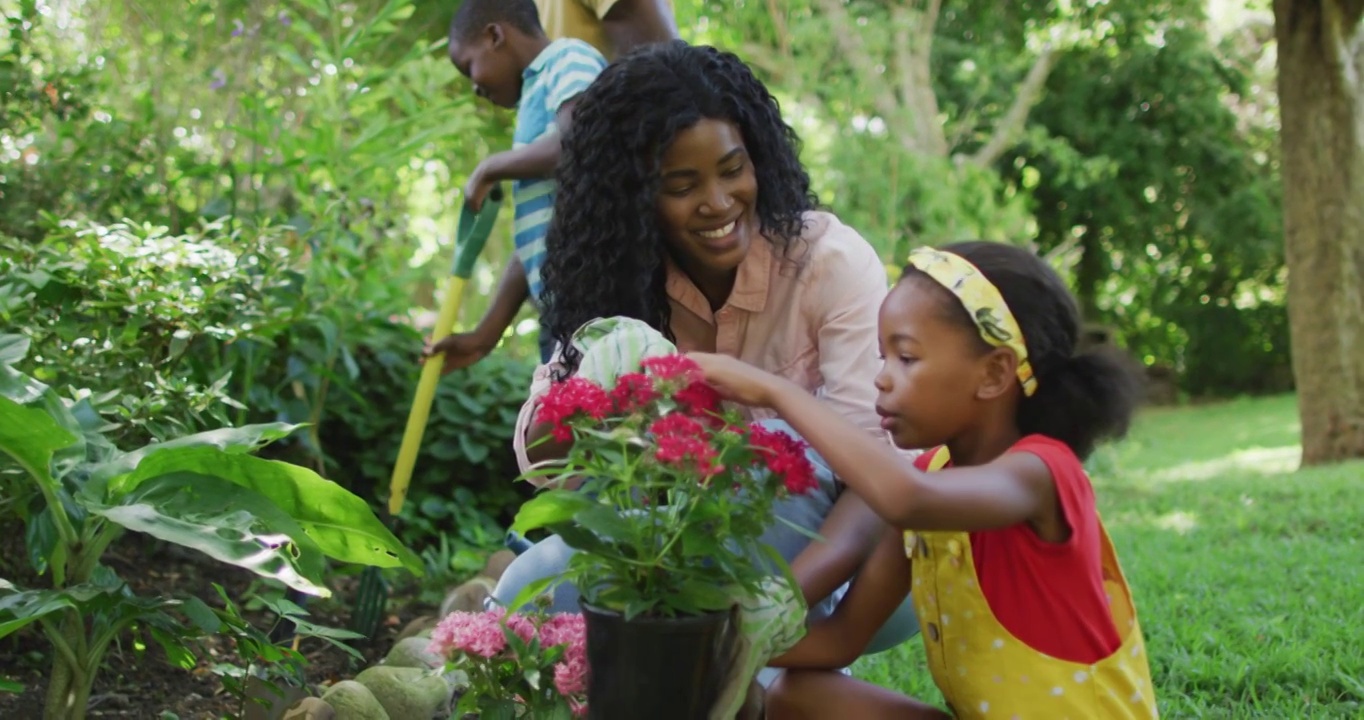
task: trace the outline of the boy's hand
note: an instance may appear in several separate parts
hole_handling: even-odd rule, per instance
[[[770,406],[784,380],[758,368],[726,355],[693,352],[686,355],[700,366],[706,382],[712,386],[725,398],[745,405],[763,407]]]
[[[464,189],[465,206],[476,212],[481,210],[488,195],[498,183],[494,173],[490,171],[490,163],[491,157],[481,162],[470,175]]]
[[[428,358],[439,353],[444,353],[444,365],[441,374],[447,374],[453,370],[466,368],[478,362],[488,355],[496,344],[496,340],[489,341],[476,331],[468,333],[451,334],[434,344],[429,344],[422,350],[423,363]]]

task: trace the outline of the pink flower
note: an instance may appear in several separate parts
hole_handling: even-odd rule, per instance
[[[556,440],[567,441],[572,439],[572,429],[567,423],[572,420],[584,416],[597,421],[603,420],[611,410],[611,398],[603,388],[588,380],[574,376],[562,382],[553,384],[541,400],[536,416],[538,422],[553,424],[553,434]]]
[[[505,624],[521,641],[528,643],[536,636],[536,628],[535,623],[527,616],[519,613],[515,613],[506,617]],[[501,613],[503,612],[500,608],[491,612]]]
[[[678,379],[687,381],[688,383],[700,380],[702,376],[699,366],[691,359],[681,354],[670,354],[672,355],[656,356],[647,358],[642,361],[642,366],[652,375],[663,380],[673,380]]]
[[[813,466],[806,455],[807,443],[785,433],[768,430],[760,426],[753,426],[750,431],[750,442],[757,449],[759,457],[770,472],[781,477],[787,491],[793,494],[804,494],[817,487]]]
[[[612,390],[610,394],[618,411],[627,413],[642,409],[658,397],[658,393],[654,387],[650,377],[642,373],[627,373],[618,377],[616,386]]]
[[[583,646],[585,642],[585,621],[582,615],[577,613],[557,613],[550,616],[539,628],[539,635],[542,646],[547,648],[561,645],[576,646]]]
[[[487,658],[495,657],[505,649],[507,642],[500,623],[502,611],[480,613],[456,612],[452,613],[442,620],[433,632],[431,642],[428,646],[428,650],[446,657],[456,652]]]
[[[559,663],[555,663],[554,674],[555,687],[562,696],[569,697],[584,693],[587,688],[587,675],[588,667],[585,652],[580,650],[576,652],[570,649]]]

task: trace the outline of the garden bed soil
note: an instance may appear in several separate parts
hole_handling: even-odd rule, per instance
[[[244,715],[241,699],[225,691],[221,678],[209,669],[219,662],[239,663],[231,638],[219,635],[203,639],[196,668],[186,672],[170,664],[161,648],[152,642],[141,654],[134,650],[127,635],[107,654],[91,695],[89,718],[135,718],[142,720],[177,717],[183,720],[215,719],[228,717],[265,718],[257,708]],[[220,584],[240,608],[246,602],[254,574],[213,561],[207,557],[130,534],[114,545],[104,559],[140,596],[197,597],[215,608],[223,605],[212,584]],[[27,629],[0,641],[0,677],[23,684],[22,694],[0,693],[0,718],[40,719],[51,659],[47,643],[39,631]],[[435,609],[400,603],[401,598],[392,598],[380,628],[373,639],[358,649],[365,655],[365,666],[333,645],[314,638],[304,639],[298,648],[307,660],[306,675],[310,685],[327,685],[351,677],[362,668],[384,656],[408,621]],[[358,578],[342,576],[329,581],[334,594],[331,599],[309,603],[309,621],[335,628],[348,627]],[[42,581],[31,576],[13,577],[28,571],[22,529],[0,528],[0,574],[21,586],[42,587]],[[268,631],[275,622],[271,612],[241,609],[255,627]]]

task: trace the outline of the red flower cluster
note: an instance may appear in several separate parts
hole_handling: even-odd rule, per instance
[[[618,411],[626,413],[642,410],[659,397],[659,393],[654,387],[650,377],[642,373],[627,373],[618,377],[616,387],[612,389],[610,396]]]
[[[653,435],[656,443],[655,458],[661,463],[693,468],[700,474],[703,482],[723,470],[723,466],[714,462],[718,454],[709,442],[705,427],[694,418],[674,411],[650,424],[649,433]]]
[[[611,397],[599,386],[588,380],[576,376],[554,384],[542,399],[536,417],[537,422],[549,423],[553,425],[553,437],[559,441],[567,441],[573,438],[571,427],[566,422],[581,414],[598,421],[603,420],[612,409]]]
[[[677,354],[647,358],[641,362],[646,371],[662,385],[678,388],[670,395],[686,412],[702,418],[713,426],[719,426],[718,419],[712,416],[719,413],[721,399],[718,392],[704,382],[702,373],[698,365],[685,355]]]
[[[609,392],[589,380],[573,377],[553,385],[543,398],[536,416],[537,421],[552,424],[555,440],[566,441],[573,439],[571,421],[587,418],[599,422],[614,412],[625,415],[648,411],[660,398],[669,397],[677,404],[677,409],[653,421],[647,428],[655,443],[654,458],[660,463],[698,472],[703,482],[726,469],[717,461],[719,456],[712,434],[737,432],[739,428],[729,428],[720,414],[721,399],[717,391],[704,382],[699,366],[684,354],[649,357],[641,362],[645,372],[622,374]],[[747,430],[748,441],[757,450],[758,462],[780,478],[789,493],[803,494],[817,487],[813,467],[806,455],[806,443],[783,433],[771,431],[755,426]]]
[[[673,354],[662,356],[655,356],[644,359],[641,363],[645,370],[655,377],[661,380],[682,380],[688,383],[699,381],[703,378],[699,367],[694,361],[682,354]]]
[[[791,494],[804,494],[815,489],[818,485],[814,475],[814,468],[806,454],[807,444],[803,441],[785,433],[769,430],[759,426],[753,426],[750,431],[749,440],[763,458],[768,469],[781,477],[786,488]]]
[[[673,395],[674,400],[688,412],[701,417],[714,427],[723,424],[719,416],[721,399],[719,394],[713,387],[703,382],[697,381],[691,383]]]

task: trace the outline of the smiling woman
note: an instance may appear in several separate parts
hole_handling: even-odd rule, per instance
[[[877,360],[877,310],[888,289],[886,272],[873,248],[854,230],[819,209],[798,156],[799,141],[770,94],[735,55],[678,42],[644,48],[609,66],[579,99],[572,126],[565,135],[557,179],[560,188],[547,239],[544,328],[558,346],[555,361],[538,369],[529,400],[521,411],[514,443],[522,468],[564,454],[552,443],[533,444],[549,430],[532,423],[540,397],[553,382],[574,375],[583,357],[569,341],[580,327],[599,318],[626,317],[647,323],[683,351],[718,352],[786,377],[877,438],[885,439],[875,408]],[[807,536],[775,520],[766,541],[790,562],[815,616],[829,610],[824,601],[848,580],[868,554],[881,523],[857,496],[846,492],[825,468],[818,492],[777,505],[776,513],[791,524],[820,533],[827,541],[810,545]],[[521,557],[506,574],[494,597],[507,602],[528,582],[561,569],[565,548],[552,537]],[[571,588],[559,588],[556,609],[576,610]],[[759,410],[748,415],[754,421],[771,417]]]

